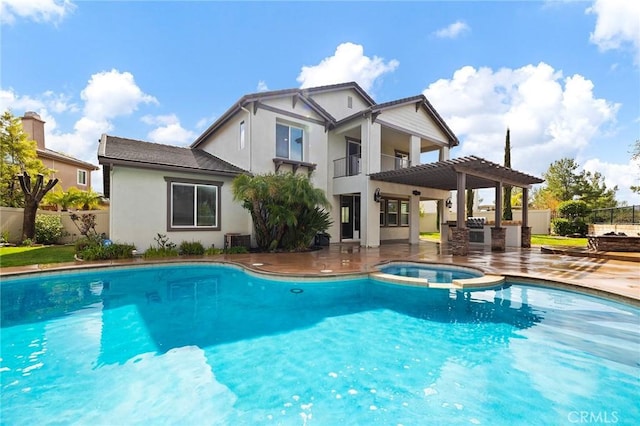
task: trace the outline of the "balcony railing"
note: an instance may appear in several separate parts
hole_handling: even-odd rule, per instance
[[[355,154],[350,156],[341,158],[334,160],[334,178],[349,176],[354,176],[360,174],[361,170],[361,154]]]
[[[356,154],[348,157],[344,157],[334,160],[334,178],[349,176],[354,176],[361,173],[361,154]],[[381,171],[387,171],[410,167],[411,164],[409,160],[382,154],[381,157]]]
[[[387,171],[399,169],[406,168],[410,166],[410,160],[389,155],[381,154],[381,171]]]

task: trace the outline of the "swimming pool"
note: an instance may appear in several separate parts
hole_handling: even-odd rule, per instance
[[[380,267],[380,271],[387,274],[405,277],[424,279],[429,282],[438,283],[451,283],[455,280],[467,279],[480,277],[484,274],[480,272],[472,269],[447,265],[447,266],[432,264],[400,263],[394,262],[394,263]]]
[[[582,418],[606,419],[617,424],[636,424],[640,417],[637,399],[639,389],[640,309],[574,293],[513,283],[498,289],[471,292],[398,286],[367,278],[275,281],[247,274],[235,267],[208,265],[175,265],[89,271],[2,280],[1,420],[5,424],[282,424],[334,425],[339,424],[571,424]]]

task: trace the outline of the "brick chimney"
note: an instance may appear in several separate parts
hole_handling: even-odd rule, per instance
[[[45,150],[45,146],[44,125],[45,123],[37,113],[32,111],[27,111],[21,119],[22,119],[23,130],[29,135],[30,139],[37,141],[37,148]]]

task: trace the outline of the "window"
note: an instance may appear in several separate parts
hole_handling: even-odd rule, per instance
[[[410,214],[410,204],[409,200],[391,199],[381,199],[380,204],[380,226],[409,226]]]
[[[77,184],[80,185],[87,185],[87,171],[85,170],[78,169],[77,172]]]
[[[241,123],[240,121],[239,141],[239,149],[241,149],[241,150],[245,148],[245,123],[243,120]]]
[[[387,225],[390,226],[397,226],[398,224],[398,200],[388,200],[387,205]]]
[[[401,201],[400,204],[400,225],[403,226],[408,226],[409,224],[409,202],[407,201]]]
[[[354,108],[353,107],[353,98],[350,96],[348,96],[347,99],[347,107],[350,109]]]
[[[304,160],[303,159],[304,129],[278,123],[276,126],[276,157],[300,161]]]
[[[168,211],[168,230],[201,230],[205,229],[212,230],[220,230],[220,211],[219,207],[220,193],[219,189],[222,183],[218,182],[198,182],[187,180],[178,180],[166,178],[168,185],[168,198],[169,202]]]

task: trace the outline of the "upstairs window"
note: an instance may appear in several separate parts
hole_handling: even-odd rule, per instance
[[[85,170],[78,169],[77,172],[77,184],[80,185],[86,186],[87,184],[87,171]]]
[[[303,161],[304,130],[302,128],[276,123],[276,157],[299,161]]]
[[[240,121],[239,138],[239,149],[241,150],[245,148],[245,123],[243,120],[241,123]]]

